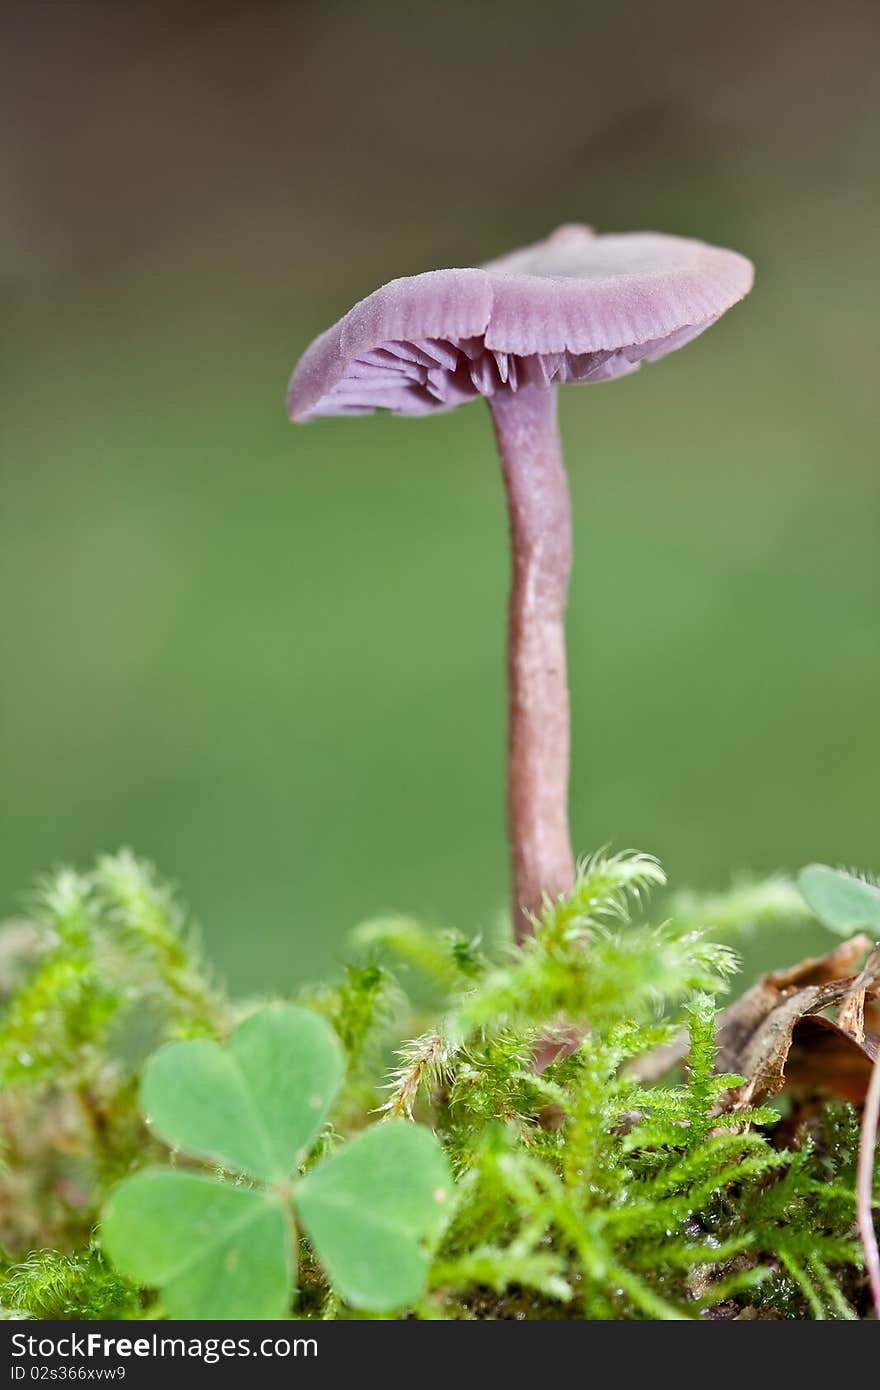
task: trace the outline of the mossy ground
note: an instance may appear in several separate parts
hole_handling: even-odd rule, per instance
[[[598,856],[582,863],[573,894],[548,906],[523,947],[431,933],[407,918],[369,923],[354,934],[352,961],[334,982],[304,991],[299,999],[331,1022],[347,1055],[347,1082],[318,1150],[387,1115],[416,1117],[441,1138],[456,1176],[456,1199],[419,1303],[401,1314],[423,1318],[857,1318],[869,1315],[869,1298],[854,1230],[854,1174],[859,1119],[853,1106],[802,1097],[773,1107],[732,1105],[740,1077],[716,1074],[716,1002],[734,988],[738,961],[729,940],[748,931],[785,930],[792,947],[810,914],[792,884],[777,879],[707,900],[681,896],[667,920],[654,920],[646,899],[664,880],[659,864],[646,855]],[[152,869],[126,853],[101,860],[88,875],[65,871],[44,884],[35,903],[26,961],[7,951],[8,984],[0,1037],[5,1167],[0,1175],[0,1222],[5,1253],[1,1287],[6,1316],[79,1318],[152,1316],[153,1294],[120,1281],[102,1254],[98,1213],[108,1190],[121,1177],[162,1154],[137,1115],[137,1085],[144,1059],[163,1039],[225,1035],[258,1001],[231,1002],[205,971],[184,912]],[[304,1244],[296,1316],[342,1318],[348,1315]],[[690,1036],[684,1070],[649,1085],[639,1079],[637,1062],[685,1028]]]

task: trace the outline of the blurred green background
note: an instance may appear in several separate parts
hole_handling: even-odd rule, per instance
[[[744,250],[758,265],[755,293],[695,346],[612,386],[564,390],[562,416],[577,519],[569,634],[574,721],[573,824],[577,848],[638,846],[661,856],[675,884],[722,886],[736,869],[793,868],[812,858],[877,868],[880,545],[877,384],[878,10],[872,3],[566,4],[203,3],[65,3],[4,7],[0,96],[2,412],[0,682],[0,915],[43,868],[129,843],[184,886],[216,963],[237,989],[292,986],[337,960],[345,931],[363,917],[398,908],[471,931],[493,921],[507,893],[503,814],[503,643],[507,561],[503,498],[483,405],[430,420],[363,419],[290,427],[282,409],[287,374],[309,339],[384,279],[437,266],[475,264],[571,220],[696,235]]]

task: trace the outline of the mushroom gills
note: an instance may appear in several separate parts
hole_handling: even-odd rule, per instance
[[[365,414],[384,408],[412,416],[451,408],[475,397],[490,397],[501,391],[514,392],[526,386],[548,387],[569,383],[597,383],[635,370],[642,360],[663,354],[699,335],[714,322],[714,318],[681,328],[675,334],[615,349],[578,353],[567,350],[521,355],[487,348],[482,336],[458,339],[428,338],[385,342],[349,361],[341,378],[325,396],[315,414]]]

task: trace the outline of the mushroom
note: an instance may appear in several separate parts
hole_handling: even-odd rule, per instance
[[[598,235],[586,226],[564,225],[542,241],[476,268],[438,270],[389,282],[362,301],[310,345],[293,372],[288,391],[289,415],[297,422],[323,416],[368,414],[381,407],[401,415],[427,415],[484,396],[492,413],[508,505],[512,561],[508,622],[507,812],[512,869],[512,905],[517,939],[526,935],[545,900],[570,891],[576,874],[568,824],[569,708],[563,623],[571,562],[570,500],[557,423],[557,384],[606,382],[693,340],[750,290],[754,271],[744,256],[690,239],[649,233]]]

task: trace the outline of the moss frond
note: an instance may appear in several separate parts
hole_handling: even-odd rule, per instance
[[[429,1091],[446,1080],[451,1053],[448,1044],[440,1033],[431,1031],[398,1049],[399,1064],[386,1085],[390,1094],[381,1109],[389,1118],[411,1117],[420,1093]]]
[[[725,893],[696,893],[691,890],[680,890],[673,895],[670,904],[670,915],[683,928],[687,926],[709,931],[714,939],[722,941],[745,938],[780,929],[795,931],[812,923],[814,919],[795,883],[785,875],[774,875],[760,881],[741,876]]]
[[[372,958],[386,959],[393,969],[411,971],[417,979],[443,999],[470,979],[481,974],[486,964],[479,937],[467,938],[454,931],[433,931],[415,919],[403,915],[369,920],[361,924],[349,934],[352,948],[367,953]]]

